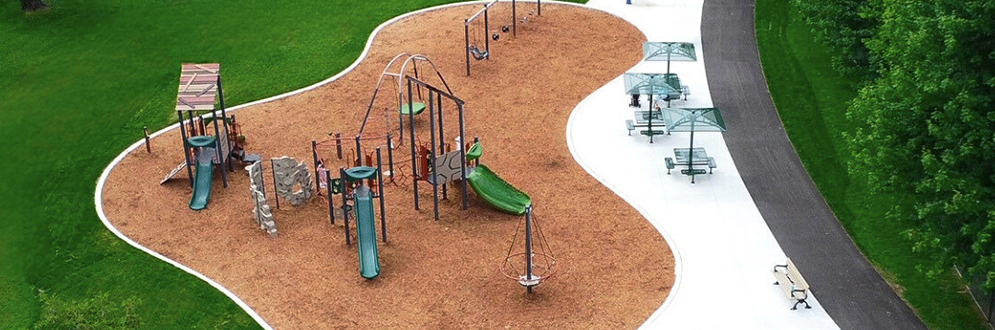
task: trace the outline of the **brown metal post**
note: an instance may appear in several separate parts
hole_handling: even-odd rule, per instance
[[[379,146],[376,150],[377,158],[377,170],[378,194],[380,210],[381,220],[381,228],[382,238],[383,242],[387,243],[387,233],[385,215],[386,212],[384,200],[383,184],[382,165],[382,155]]]
[[[148,128],[149,127],[145,126],[143,127],[145,139],[145,145],[148,153],[151,153],[150,142],[150,138]]]
[[[335,136],[337,155],[338,159],[342,160],[343,156],[342,151],[342,146],[341,133],[336,133]]]
[[[326,190],[328,202],[329,215],[330,219],[330,224],[334,225],[335,218],[334,213],[334,204],[333,200],[334,198],[332,188],[332,181],[330,176],[330,172],[327,168],[323,170],[326,177]]]

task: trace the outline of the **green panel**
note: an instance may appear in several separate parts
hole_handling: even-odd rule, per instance
[[[491,171],[487,166],[479,164],[467,178],[468,182],[476,193],[477,195],[497,209],[507,213],[518,215],[522,215],[531,204],[531,199],[528,195],[511,185]]]

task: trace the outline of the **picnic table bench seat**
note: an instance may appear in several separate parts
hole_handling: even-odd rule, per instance
[[[637,123],[630,119],[625,122],[628,133],[631,137],[631,132],[639,128],[649,128],[650,126],[649,124],[641,123]],[[661,135],[666,134],[666,130],[659,130],[655,129],[653,130],[646,129],[638,131],[642,135]],[[662,121],[657,124],[652,125],[653,127],[664,128],[665,126]]]
[[[714,157],[709,157],[704,160],[696,160],[690,165],[707,165],[709,169],[708,174],[712,174],[714,168],[717,168],[717,164],[714,159]],[[668,171],[667,174],[671,174],[671,170],[675,169],[679,165],[685,166],[688,165],[686,162],[682,163],[677,163],[674,159],[670,157],[665,157],[665,165]]]

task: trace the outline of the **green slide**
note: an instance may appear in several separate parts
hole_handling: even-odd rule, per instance
[[[531,199],[528,195],[514,187],[498,176],[485,165],[479,164],[467,177],[468,182],[477,195],[496,208],[501,211],[517,215],[522,215],[531,204]]]
[[[369,187],[364,185],[359,187],[354,191],[355,201],[355,209],[359,256],[360,270],[361,276],[367,279],[373,279],[380,275],[380,267],[377,247],[376,234],[376,224],[373,203],[372,193]]]
[[[209,203],[212,183],[213,171],[213,157],[216,152],[214,148],[208,148],[206,147],[201,149],[197,157],[196,173],[194,183],[194,191],[189,205],[192,210],[201,210],[206,208]]]

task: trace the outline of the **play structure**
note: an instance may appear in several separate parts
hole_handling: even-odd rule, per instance
[[[224,188],[228,186],[227,172],[232,171],[231,164],[227,161],[232,149],[227,118],[220,75],[220,65],[215,63],[209,64],[183,64],[180,79],[176,108],[180,124],[181,137],[184,150],[185,161],[181,166],[186,167],[193,192],[189,205],[190,209],[199,210],[206,208],[210,200],[214,164],[220,164]],[[212,125],[214,136],[209,136],[205,125]],[[220,101],[220,118],[214,104]],[[202,114],[206,112],[210,112],[209,124]]]
[[[161,180],[160,185],[165,183],[186,168],[193,192],[189,205],[191,209],[198,210],[206,208],[210,200],[214,168],[215,163],[220,166],[224,188],[228,187],[227,173],[234,170],[231,160],[235,159],[247,163],[259,162],[259,155],[246,154],[243,144],[245,138],[241,131],[241,127],[234,116],[227,116],[220,74],[220,65],[216,63],[208,64],[182,64],[176,106],[185,160],[180,163]],[[151,149],[147,144],[147,151],[151,153]],[[146,129],[146,142],[149,136]]]
[[[342,133],[333,133],[323,140],[312,140],[311,146],[314,177],[306,179],[314,184],[327,200],[330,224],[334,225],[338,214],[343,218],[346,244],[351,246],[350,214],[354,214],[361,276],[368,279],[378,278],[380,271],[377,242],[375,200],[379,203],[381,238],[387,242],[386,217],[383,188],[385,184],[404,185],[410,181],[416,210],[421,210],[420,184],[427,183],[432,187],[434,219],[438,221],[440,200],[448,200],[450,189],[458,189],[461,194],[462,210],[468,209],[468,192],[471,188],[479,197],[497,210],[525,217],[524,252],[509,252],[502,267],[506,276],[512,277],[531,292],[535,286],[552,274],[554,261],[540,230],[539,254],[533,251],[533,233],[532,200],[527,194],[516,188],[480,162],[484,150],[478,138],[466,144],[465,102],[454,95],[437,67],[426,56],[403,53],[396,56],[389,62],[379,78],[359,131],[350,143],[343,142]],[[406,143],[410,152],[409,159],[395,159],[393,151]],[[428,82],[420,75],[426,67],[430,68],[441,87]],[[377,113],[383,107],[383,131],[375,132]],[[445,123],[451,115],[456,115],[457,129],[447,130]],[[377,97],[392,93],[397,95],[385,105]],[[522,264],[522,273],[512,275],[510,264]],[[338,178],[334,178],[331,170],[336,162],[340,163]],[[337,207],[333,195],[342,195],[341,205]],[[400,117],[396,125],[391,120],[396,110]],[[455,143],[446,143],[455,132]],[[424,119],[418,125],[415,120],[420,114]],[[386,164],[382,153],[385,148],[388,154]],[[516,247],[517,231],[511,247]],[[422,142],[427,129],[428,141]]]
[[[471,76],[471,58],[476,61],[490,59],[491,55],[490,41],[498,41],[503,33],[511,32],[513,36],[517,36],[518,25],[527,23],[532,15],[541,16],[541,9],[542,5],[541,0],[536,1],[536,8],[529,11],[528,16],[518,17],[518,0],[511,0],[511,17],[510,24],[501,25],[499,31],[492,31],[491,28],[489,10],[500,2],[497,0],[486,2],[481,9],[474,14],[464,20],[465,62],[467,76]]]

